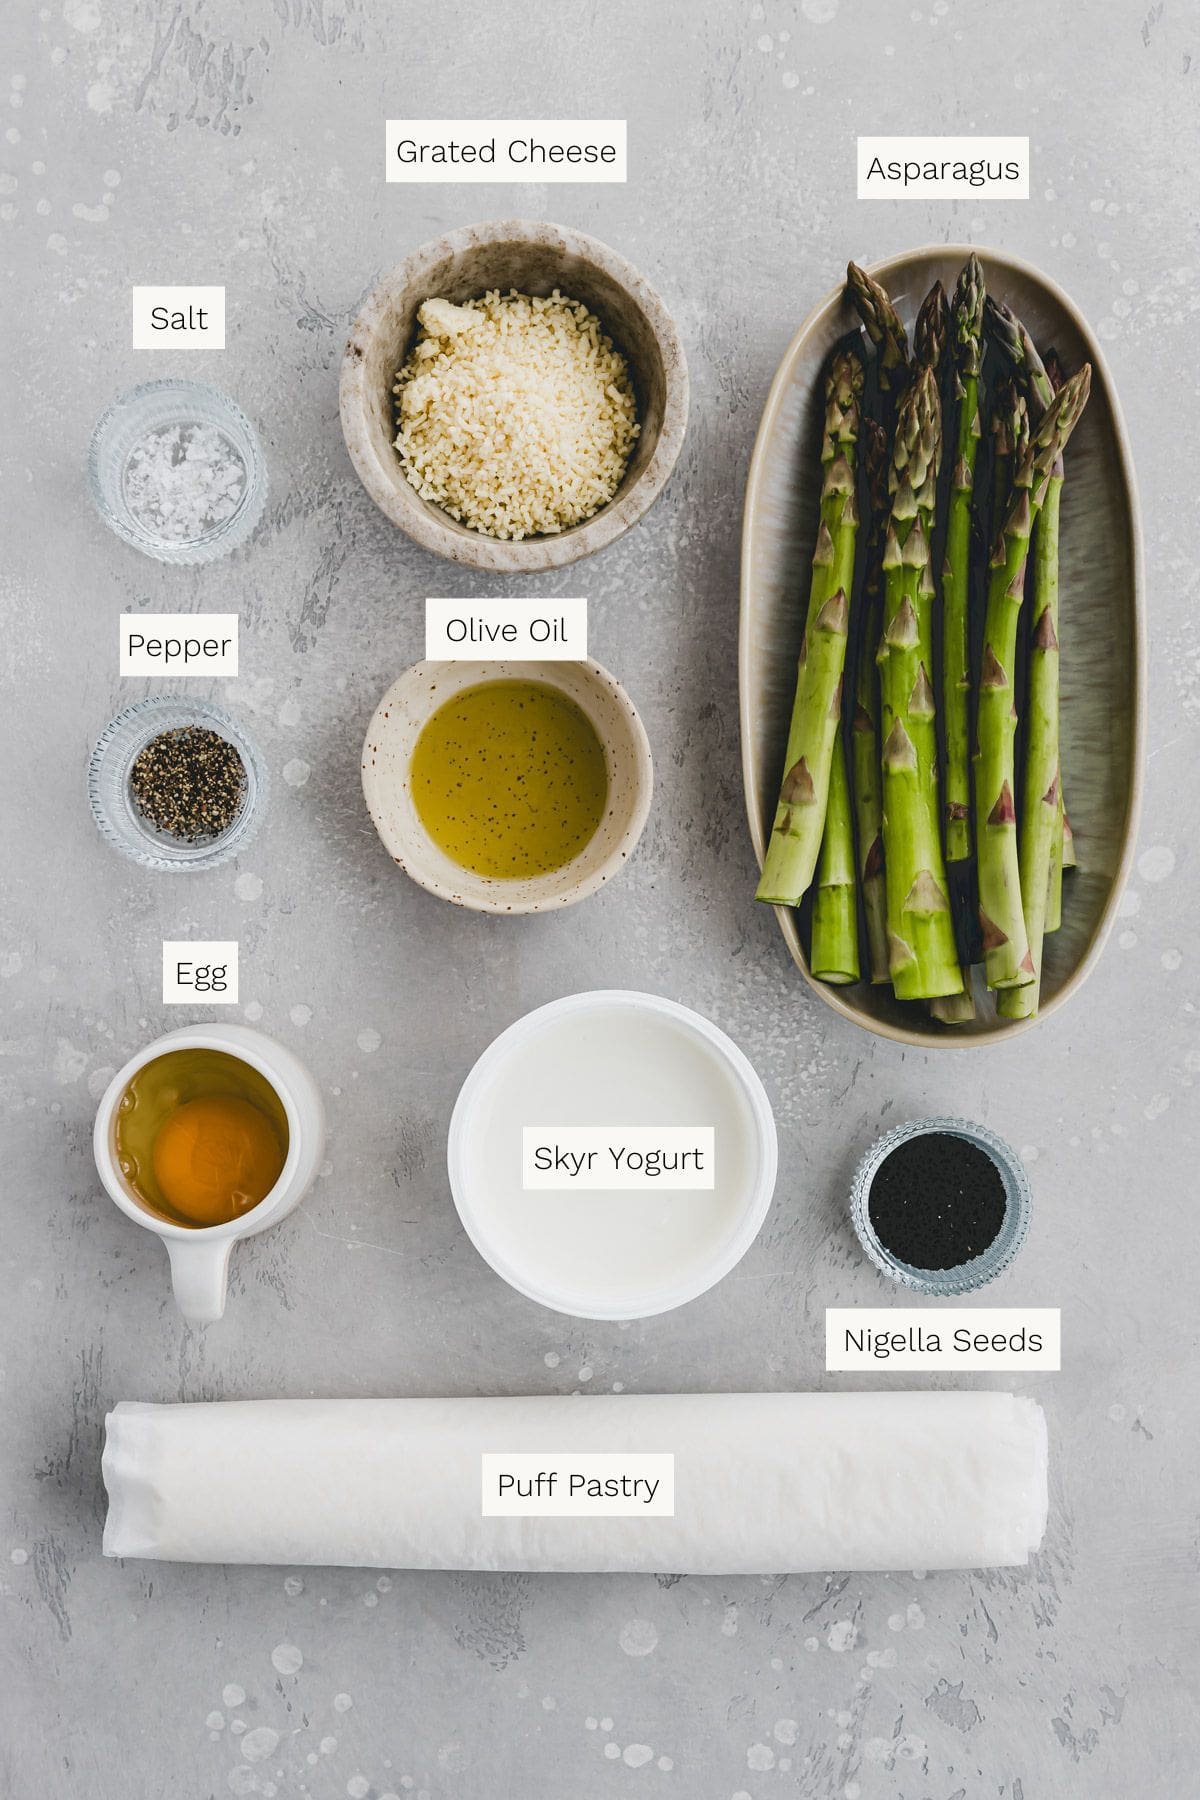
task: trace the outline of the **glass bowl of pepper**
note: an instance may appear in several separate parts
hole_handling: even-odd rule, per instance
[[[267,800],[268,772],[254,744],[228,714],[209,702],[151,696],[122,710],[101,733],[88,765],[88,794],[92,815],[103,838],[142,867],[175,873],[213,868],[237,855],[253,838]]]
[[[1025,1170],[1014,1150],[986,1127],[959,1119],[937,1118],[907,1123],[884,1134],[863,1157],[853,1179],[851,1221],[868,1258],[886,1275],[912,1290],[933,1296],[956,1296],[982,1287],[1007,1268],[1026,1239],[1032,1198]]]

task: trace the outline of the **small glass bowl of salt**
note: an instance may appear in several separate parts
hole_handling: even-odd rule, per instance
[[[267,473],[258,439],[248,419],[228,397],[203,385],[183,380],[160,380],[141,386],[112,404],[98,422],[90,443],[88,467],[90,491],[102,518],[125,541],[162,562],[179,565],[209,562],[236,548],[250,536],[261,518],[267,491]]]

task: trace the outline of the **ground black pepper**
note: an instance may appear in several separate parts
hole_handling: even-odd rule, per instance
[[[165,732],[152,739],[134,761],[130,776],[130,792],[139,811],[156,829],[189,842],[219,837],[233,825],[241,809],[247,788],[246,768],[235,747],[213,730],[188,725]]]
[[[881,1244],[895,1257],[914,1268],[936,1270],[955,1268],[981,1254],[997,1238],[1007,1209],[1003,1178],[988,1152],[966,1139],[951,1133],[927,1132],[906,1140],[890,1152],[873,1175],[868,1196],[868,1217]]]

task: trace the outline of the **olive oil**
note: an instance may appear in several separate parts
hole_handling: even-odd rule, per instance
[[[530,878],[563,868],[589,843],[603,816],[609,790],[604,749],[587,715],[572,699],[546,683],[521,679],[495,679],[466,688],[450,698],[429,718],[417,741],[411,764],[412,793],[418,816],[433,842],[458,865],[481,876],[504,879]]]
[[[226,1223],[242,1216],[266,1198],[281,1174],[290,1142],[286,1113],[273,1087],[258,1071],[235,1055],[203,1047],[166,1052],[137,1071],[120,1099],[116,1120],[116,1151],[120,1169],[145,1204],[169,1222],[199,1228]]]

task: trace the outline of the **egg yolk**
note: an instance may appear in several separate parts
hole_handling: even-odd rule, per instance
[[[270,1121],[256,1106],[241,1097],[216,1095],[194,1099],[178,1107],[165,1121],[153,1142],[153,1173],[166,1202],[191,1224],[218,1225],[241,1215],[264,1199],[278,1180],[285,1156]]]

